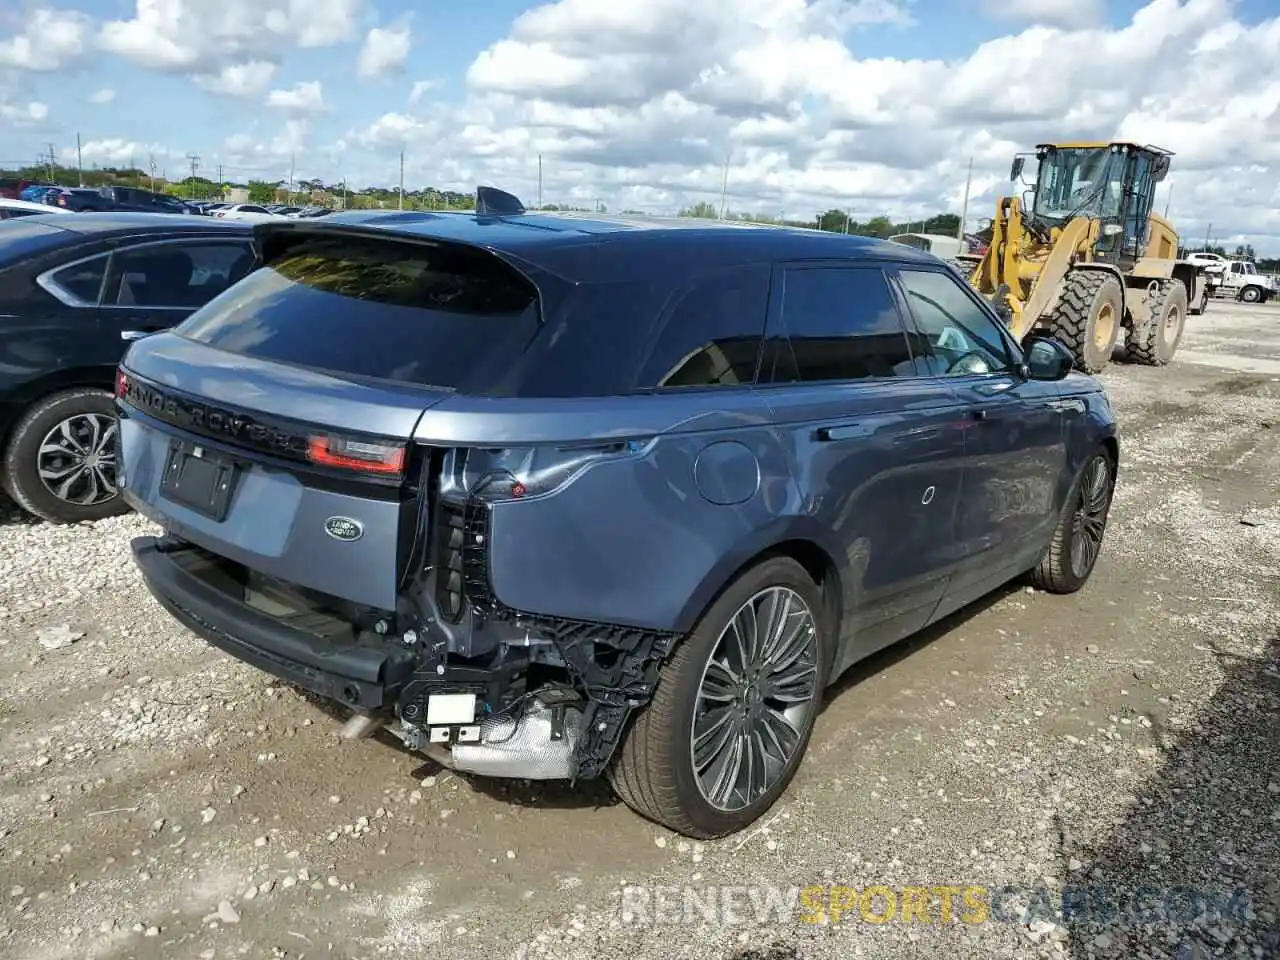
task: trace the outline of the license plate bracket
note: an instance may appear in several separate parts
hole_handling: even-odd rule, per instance
[[[162,496],[216,522],[222,522],[227,516],[240,471],[239,465],[232,459],[201,445],[180,440],[171,442],[160,490]]]

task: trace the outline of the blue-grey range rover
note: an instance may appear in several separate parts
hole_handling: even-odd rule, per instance
[[[527,213],[512,195],[481,188],[475,214],[357,213],[256,227],[256,269],[177,328],[134,343],[117,374],[121,488],[128,502],[165,532],[133,541],[135,559],[153,595],[181,624],[233,656],[339,704],[450,768],[483,776],[573,780],[604,776],[635,811],[691,837],[711,838],[742,829],[778,800],[802,760],[824,691],[847,667],[1020,576],[1058,594],[1081,588],[1099,556],[1119,455],[1106,395],[1055,340],[1034,336],[1020,344],[950,266],[905,246],[807,229]]]

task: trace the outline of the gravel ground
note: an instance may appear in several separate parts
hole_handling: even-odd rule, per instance
[[[205,646],[166,618],[145,592],[128,558],[127,541],[149,527],[134,516],[68,529],[32,522],[6,506],[0,541],[0,955],[5,957],[597,957],[781,960],[798,957],[1111,958],[1280,957],[1280,308],[1216,304],[1191,323],[1178,363],[1161,370],[1116,365],[1104,376],[1122,424],[1123,463],[1108,541],[1091,585],[1066,599],[1012,587],[856,669],[829,700],[796,783],[759,829],[718,843],[692,844],[633,816],[602,788],[475,781],[448,773],[386,741],[339,742],[334,719],[295,692]],[[1174,917],[1109,915],[1097,905],[1148,890],[1248,891],[1218,913],[1184,897]],[[929,888],[928,918],[875,923],[883,895],[858,906],[858,893],[872,886]],[[939,886],[982,887],[989,914],[941,916]],[[845,912],[815,924],[804,908],[834,900]],[[1072,904],[1087,893],[1092,909],[1061,912],[1063,888]],[[682,890],[697,896],[683,913]]]

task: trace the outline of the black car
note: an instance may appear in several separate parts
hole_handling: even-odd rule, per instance
[[[113,187],[102,187],[100,193],[109,201],[112,208],[121,211],[150,212],[176,214],[192,214],[197,212],[193,207],[180,199],[171,195],[133,187]]]
[[[91,520],[126,512],[115,481],[115,424],[112,393],[116,367],[130,341],[173,326],[247,274],[255,262],[249,225],[206,218],[132,213],[89,213],[74,217],[53,215],[27,217],[0,223],[0,479],[10,496],[25,510],[57,523]]]
[[[43,199],[43,203],[77,212],[103,212],[115,209],[115,202],[96,188],[60,188],[47,192]]]

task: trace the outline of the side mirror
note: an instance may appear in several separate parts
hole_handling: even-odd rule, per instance
[[[1013,159],[1010,174],[1010,181],[1017,181],[1021,175],[1025,164],[1025,157],[1019,156]]]
[[[1060,381],[1070,373],[1074,364],[1074,357],[1066,347],[1056,338],[1041,335],[1032,337],[1024,345],[1027,375],[1030,379],[1042,381]]]

